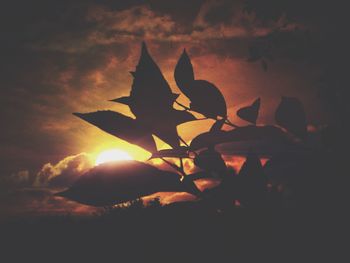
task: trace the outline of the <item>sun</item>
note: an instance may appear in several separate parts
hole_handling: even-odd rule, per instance
[[[95,165],[99,165],[104,163],[111,162],[127,160],[132,160],[133,158],[127,153],[121,150],[115,149],[111,149],[113,150],[107,150],[100,153],[97,157],[95,161]]]

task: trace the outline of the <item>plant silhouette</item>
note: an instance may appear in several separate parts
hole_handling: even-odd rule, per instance
[[[259,113],[260,105],[260,98],[259,98],[255,100],[252,105],[245,107],[242,108],[237,111],[237,115],[242,119],[247,121],[253,124],[256,124],[257,118]]]
[[[101,165],[82,175],[70,189],[58,194],[86,204],[104,206],[123,202],[161,191],[183,191],[195,195],[202,200],[217,200],[216,204],[221,207],[225,204],[233,204],[234,200],[247,207],[258,207],[266,204],[268,197],[268,188],[269,178],[258,156],[266,156],[275,160],[276,152],[268,148],[257,149],[251,148],[249,142],[263,143],[268,146],[279,145],[280,153],[294,152],[297,156],[303,153],[303,149],[300,145],[300,139],[306,139],[306,120],[302,105],[298,99],[283,97],[276,111],[276,121],[282,128],[272,125],[256,125],[259,113],[261,99],[257,98],[250,106],[243,107],[237,111],[237,116],[253,125],[239,127],[231,122],[228,117],[225,99],[217,87],[206,80],[196,80],[192,64],[186,50],[184,50],[175,68],[174,75],[177,86],[190,101],[189,107],[176,101],[180,94],[174,94],[159,68],[147,50],[146,44],[142,42],[141,55],[136,70],[132,72],[133,80],[130,96],[111,100],[114,102],[127,104],[136,119],[111,111],[100,111],[88,113],[73,113],[78,117],[119,138],[136,145],[152,153],[151,158],[159,158],[174,169],[173,173],[161,170],[148,164],[135,161],[131,161],[110,165]],[[237,176],[226,164],[217,146],[238,142],[247,142],[246,150],[247,158]],[[189,145],[178,135],[177,125],[197,120],[191,112],[196,112],[216,121],[208,131],[196,136]],[[203,178],[215,178],[221,181],[218,187],[200,192],[194,181]],[[184,158],[190,159],[199,171],[191,174],[186,174],[183,163]],[[170,149],[157,150],[153,137],[157,136],[171,147]],[[183,110],[174,109],[175,103],[181,106]],[[180,165],[173,161],[178,158]],[[255,54],[254,60],[261,58]]]
[[[177,125],[190,121],[195,120],[195,117],[187,111],[180,111],[173,108],[173,105],[179,94],[172,93],[170,87],[165,79],[156,63],[153,60],[148,51],[145,43],[142,43],[141,56],[135,72],[131,72],[133,79],[133,83],[129,97],[123,97],[112,100],[112,101],[128,105],[131,111],[136,117],[138,123],[146,130],[154,134],[171,146],[175,148],[179,146],[179,137],[176,128]]]
[[[191,101],[189,109],[200,113],[207,117],[216,119],[219,117],[223,118],[227,118],[227,109],[225,100],[223,96],[217,87],[213,84],[205,80],[196,80],[190,58],[187,54],[186,50],[184,50],[176,66],[174,74],[175,80],[179,88],[184,94]]]

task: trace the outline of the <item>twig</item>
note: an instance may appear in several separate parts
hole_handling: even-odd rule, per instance
[[[186,176],[186,173],[182,170],[184,169],[182,169],[173,163],[170,162],[162,157],[160,159],[171,167],[177,171],[181,173],[182,176]]]
[[[185,140],[181,137],[178,135],[179,140],[183,143],[184,143],[186,147],[190,147],[189,146]]]
[[[186,110],[189,111],[190,109],[190,108],[177,101],[175,101],[175,103],[182,107]]]
[[[225,123],[225,124],[235,128],[239,128],[239,126],[235,124],[234,124],[230,121],[228,121],[230,120],[226,118]]]

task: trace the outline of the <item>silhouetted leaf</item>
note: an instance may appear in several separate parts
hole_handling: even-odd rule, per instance
[[[193,68],[190,59],[185,50],[177,63],[174,74],[175,80],[179,88],[191,101],[190,105],[190,109],[197,112],[202,114],[207,117],[216,119],[219,116],[226,119],[227,113],[226,103],[222,94],[215,85],[205,80],[195,80],[193,72]]]
[[[121,139],[128,141],[129,143],[137,145],[151,152],[156,151],[156,146],[153,138],[150,132],[140,125],[136,120],[116,112],[110,111],[96,111],[98,112],[84,113],[73,113],[73,114],[86,121],[96,126],[102,130]]]
[[[189,89],[191,83],[195,80],[194,73],[190,58],[187,54],[186,50],[184,50],[175,68],[174,74],[175,80],[177,85],[180,89],[187,97],[191,97],[191,92]]]
[[[241,176],[254,177],[261,176],[263,173],[263,168],[260,160],[258,156],[254,153],[249,153],[245,161],[240,170],[238,175]]]
[[[142,45],[140,58],[134,74],[134,78],[130,95],[135,101],[142,103],[141,105],[150,105],[153,109],[156,105],[159,106],[171,106],[174,101],[174,96],[171,90],[169,85],[158,66],[154,61],[150,55],[147,48],[145,43],[143,41]]]
[[[151,158],[188,158],[188,148],[183,146],[180,147],[172,149],[167,149],[159,150],[159,151],[152,154]]]
[[[165,118],[165,116],[173,107],[174,102],[179,95],[172,92],[169,85],[158,66],[151,57],[148,51],[145,43],[142,43],[141,53],[139,61],[135,71],[131,73],[133,74],[133,81],[129,97],[124,97],[115,99],[111,101],[122,103],[128,105],[130,109],[137,119],[142,119],[144,120]]]
[[[307,131],[306,118],[302,103],[296,98],[290,97],[282,97],[281,102],[278,107],[275,114],[276,123],[298,137],[303,139],[307,136]]]
[[[222,120],[217,120],[212,126],[210,130],[210,132],[216,132],[221,130],[225,122],[225,119],[220,119]]]
[[[202,192],[201,192],[193,181],[194,180],[190,180],[186,175],[183,180],[183,185],[185,190],[183,191],[185,191],[192,194],[196,196],[201,196]]]
[[[237,115],[242,119],[252,123],[255,124],[259,113],[260,105],[260,98],[259,98],[255,100],[252,105],[245,107],[242,108],[237,111]]]
[[[225,163],[221,155],[212,148],[207,149],[201,152],[196,156],[194,160],[194,164],[198,167],[208,172],[213,173],[211,172],[216,172],[220,175],[223,175],[226,171],[227,168]]]
[[[186,111],[174,110],[170,110],[167,114],[163,119],[154,119],[150,121],[146,120],[140,122],[151,129],[153,134],[154,134],[169,145],[174,148],[178,148],[180,145],[179,136],[177,132],[177,125],[191,121],[197,120],[193,115]]]
[[[267,71],[268,67],[267,62],[265,60],[261,60],[261,64],[264,71]]]
[[[188,98],[191,100],[190,109],[197,112],[202,114],[207,117],[216,119],[219,116],[223,118],[227,118],[227,109],[225,100],[223,96],[217,87],[213,84],[205,80],[196,80],[191,83],[192,96]]]
[[[85,204],[97,206],[106,206],[124,202],[162,191],[185,191],[183,186],[179,179],[179,175],[169,172],[160,170],[150,165],[135,161],[123,161],[121,162],[105,163],[94,168],[84,174],[67,190],[58,194],[59,195],[79,202]]]
[[[242,204],[250,207],[260,207],[266,201],[267,187],[267,178],[265,174],[259,158],[256,154],[250,153],[247,157],[246,161],[242,166],[238,175],[240,183],[240,188],[239,192],[240,200]]]
[[[290,143],[291,141],[287,134],[277,127],[273,126],[246,126],[227,131],[218,131],[214,133],[210,132],[203,133],[199,135],[193,139],[190,145],[190,149],[195,151],[204,148],[210,147],[214,145],[231,142],[248,141],[257,141],[262,140],[277,141],[283,143]]]

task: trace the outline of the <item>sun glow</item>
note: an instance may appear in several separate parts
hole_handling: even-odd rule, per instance
[[[111,150],[107,150],[100,153],[97,157],[95,161],[95,165],[98,165],[109,162],[121,161],[128,160],[132,160],[133,158],[127,153],[121,150],[113,149]]]

